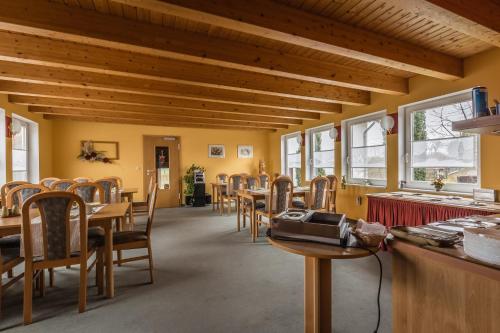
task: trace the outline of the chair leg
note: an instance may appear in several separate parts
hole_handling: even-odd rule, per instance
[[[223,215],[224,211],[224,198],[222,195],[220,198],[220,215]]]
[[[98,295],[102,295],[104,290],[103,286],[104,276],[104,252],[102,248],[97,249],[97,255],[96,276],[96,283],[98,290]]]
[[[152,254],[151,243],[149,239],[148,241],[148,248],[149,264],[150,278],[150,282],[151,284],[154,283],[153,264],[153,258]]]
[[[49,286],[52,287],[54,286],[55,275],[54,272],[54,268],[50,268],[49,271]]]
[[[27,325],[32,323],[32,308],[33,286],[33,272],[32,267],[30,262],[25,265],[24,284],[24,291],[23,310],[24,324]]]
[[[8,278],[13,278],[13,271],[11,268],[8,272]]]
[[[79,311],[80,313],[84,312],[86,308],[87,288],[87,268],[85,264],[85,267],[80,267],[80,278],[79,299]]]
[[[40,272],[39,279],[39,293],[40,297],[43,297],[45,294],[45,271],[43,268]]]

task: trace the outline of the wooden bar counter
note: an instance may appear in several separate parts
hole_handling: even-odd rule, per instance
[[[393,306],[393,332],[397,333],[438,332],[472,332],[477,333],[500,332],[500,266],[488,265],[475,260],[465,255],[461,247],[449,248],[422,247],[400,240],[393,240],[388,242],[393,252],[393,279],[392,284]]]

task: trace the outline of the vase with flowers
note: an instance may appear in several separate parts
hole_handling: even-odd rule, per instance
[[[430,183],[432,184],[437,192],[441,191],[444,185],[444,182],[443,177],[440,176],[436,178]]]

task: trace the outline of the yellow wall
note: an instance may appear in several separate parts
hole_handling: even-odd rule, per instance
[[[85,176],[96,178],[112,175],[123,177],[125,187],[136,187],[140,189],[135,199],[141,199],[143,191],[143,158],[142,135],[155,135],[176,136],[180,137],[181,146],[180,163],[182,176],[192,163],[205,167],[208,182],[215,180],[215,175],[222,172],[230,174],[235,173],[242,173],[257,174],[259,159],[266,159],[268,154],[267,146],[268,140],[267,133],[258,131],[179,128],[117,124],[64,121],[53,121],[54,134],[53,139],[53,175],[62,178],[73,178],[79,176]],[[76,158],[79,153],[80,141],[89,139],[107,141],[118,141],[120,146],[120,159],[112,164],[92,163],[81,161]],[[226,159],[208,158],[208,144],[224,144],[226,149]],[[254,159],[237,159],[237,144],[254,145]],[[211,192],[208,186],[206,192]]]
[[[7,96],[8,95],[0,94],[0,108],[4,110],[6,115],[11,117],[13,112],[14,113],[38,123],[39,127],[39,149],[40,159],[39,163],[40,173],[40,179],[48,177],[52,174],[52,121],[44,120],[41,115],[28,112],[27,106],[18,105],[9,103]],[[11,158],[12,142],[10,138],[6,140],[6,163],[7,169],[6,171],[7,181],[10,181],[12,177],[12,162]]]
[[[339,126],[341,120],[377,111],[385,110],[389,113],[396,113],[399,106],[430,98],[455,92],[481,85],[487,87],[489,91],[490,105],[493,105],[493,98],[500,99],[500,49],[494,49],[464,60],[465,72],[465,78],[454,81],[444,81],[422,76],[417,76],[410,79],[410,94],[402,96],[392,96],[373,93],[371,105],[362,107],[344,106],[342,114],[322,116],[320,121],[308,121],[304,125],[292,127],[286,131],[282,130],[269,135],[269,170],[273,172],[280,172],[280,138],[283,134],[300,131],[323,124],[334,122],[335,126]],[[481,185],[485,188],[500,189],[500,136],[482,135],[481,140]],[[381,189],[358,186],[349,186],[344,190],[340,189],[337,195],[338,209],[353,218],[366,218],[367,201],[364,194],[383,191]],[[397,190],[398,184],[398,143],[397,134],[388,135],[387,146],[388,162],[387,177],[387,191]],[[340,178],[342,174],[341,169],[341,144],[336,142],[336,175]],[[363,196],[363,202],[361,206],[356,205],[356,196]],[[304,156],[302,170],[305,171]]]

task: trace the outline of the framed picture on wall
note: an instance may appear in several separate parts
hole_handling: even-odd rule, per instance
[[[251,145],[238,145],[238,158],[253,158],[253,146]]]
[[[223,145],[215,144],[212,144],[208,145],[208,154],[209,158],[225,158],[225,146]]]

